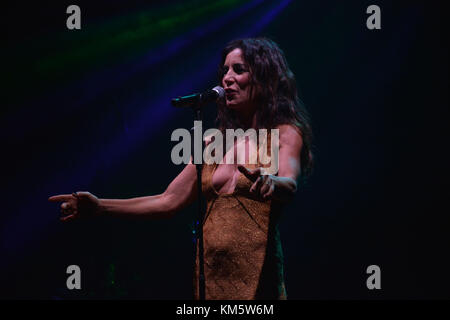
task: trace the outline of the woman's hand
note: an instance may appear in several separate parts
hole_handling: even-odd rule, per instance
[[[260,196],[264,199],[272,199],[275,191],[275,177],[272,175],[263,174],[264,169],[260,167],[252,170],[250,170],[241,165],[238,165],[238,170],[249,179],[253,183],[250,189],[251,194],[252,193]]]
[[[62,217],[59,219],[64,222],[65,222],[81,218],[97,216],[101,213],[100,212],[99,199],[94,195],[88,192],[74,192],[72,195],[68,194],[52,196],[48,200],[52,202],[63,202],[61,205],[61,209]]]

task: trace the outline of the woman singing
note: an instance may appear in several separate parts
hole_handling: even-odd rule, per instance
[[[276,43],[266,38],[234,40],[224,48],[219,73],[219,81],[226,93],[225,99],[218,102],[217,128],[223,132],[230,129],[278,129],[279,137],[279,153],[278,173],[265,175],[262,163],[248,164],[249,153],[245,155],[246,165],[234,163],[203,164],[202,177],[202,191],[207,203],[203,227],[205,290],[205,299],[286,299],[286,292],[284,283],[282,250],[277,225],[282,208],[294,195],[297,189],[297,181],[301,176],[305,177],[312,168],[311,142],[312,134],[308,118],[299,100],[294,76],[289,68],[283,53]],[[195,200],[197,196],[197,181],[195,164],[189,163],[169,185],[163,193],[158,195],[128,199],[100,199],[88,192],[77,192],[70,195],[59,195],[50,197],[49,201],[62,201],[62,222],[96,215],[153,218],[169,218]],[[250,150],[248,139],[225,151],[224,158],[231,152],[233,160],[239,149]],[[196,271],[194,275],[195,298],[199,297],[198,279],[199,260],[197,255]]]

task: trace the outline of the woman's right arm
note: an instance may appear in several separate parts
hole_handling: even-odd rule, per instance
[[[61,210],[63,214],[62,221],[68,221],[88,216],[107,216],[137,218],[152,219],[170,218],[176,213],[194,201],[197,195],[197,178],[195,165],[189,163],[178,176],[172,181],[164,192],[158,195],[125,199],[99,199],[88,192],[77,192],[71,195],[61,195],[49,197],[49,201],[62,201]]]

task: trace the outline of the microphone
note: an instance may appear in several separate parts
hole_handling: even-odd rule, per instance
[[[171,100],[171,104],[175,107],[192,107],[199,106],[224,98],[225,94],[225,90],[220,86],[217,86],[212,89],[206,91],[202,93],[197,93],[185,96],[178,97]]]

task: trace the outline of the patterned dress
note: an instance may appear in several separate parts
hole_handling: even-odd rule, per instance
[[[214,188],[212,180],[217,164],[209,165],[204,164],[202,175],[202,190],[206,200],[206,211],[203,223],[205,287],[205,299],[236,300],[269,299],[286,299],[283,270],[283,257],[277,223],[281,210],[280,204],[272,200],[264,200],[249,192],[252,182],[241,173],[238,178],[236,186],[232,193],[218,193]],[[197,249],[196,265],[194,276],[194,298],[199,299],[198,279],[199,275],[199,262]],[[245,165],[250,169],[255,169],[258,165]]]

